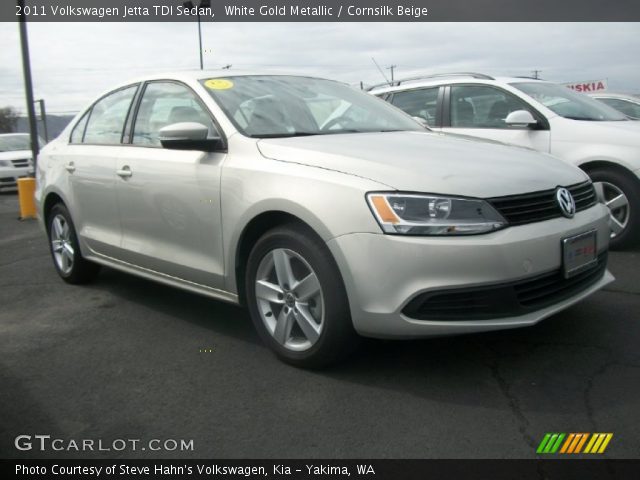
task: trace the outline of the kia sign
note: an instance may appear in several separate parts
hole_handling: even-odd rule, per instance
[[[577,82],[567,83],[562,84],[573,90],[579,92],[597,92],[607,90],[607,79],[603,79],[601,80],[596,80]]]

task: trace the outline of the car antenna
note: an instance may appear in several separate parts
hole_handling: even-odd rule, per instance
[[[371,59],[387,83],[390,87],[392,85],[390,81],[388,80],[383,71],[378,64],[375,59],[375,58],[372,57]]]

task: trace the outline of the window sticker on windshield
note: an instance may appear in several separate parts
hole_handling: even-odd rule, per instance
[[[224,90],[233,88],[234,85],[232,81],[225,79],[210,79],[204,82],[205,87],[214,90]]]

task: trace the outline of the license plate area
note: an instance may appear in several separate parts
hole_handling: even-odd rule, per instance
[[[597,262],[597,233],[595,229],[581,234],[566,238],[562,240],[563,260],[563,272],[565,278],[569,278],[582,272],[594,266]]]

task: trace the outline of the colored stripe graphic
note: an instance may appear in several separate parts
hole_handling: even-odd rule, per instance
[[[584,453],[588,453],[593,454],[597,453],[599,454],[604,453],[613,435],[612,433],[594,433],[586,448]]]
[[[600,454],[604,453],[613,436],[613,433],[571,433],[567,434],[563,433],[546,433],[543,438],[538,447],[535,453],[542,454],[553,454],[557,453],[564,454],[578,454],[582,453],[589,454]]]
[[[542,440],[537,449],[537,453],[552,454],[556,453],[561,446],[562,442],[566,435],[565,433],[547,433]]]

